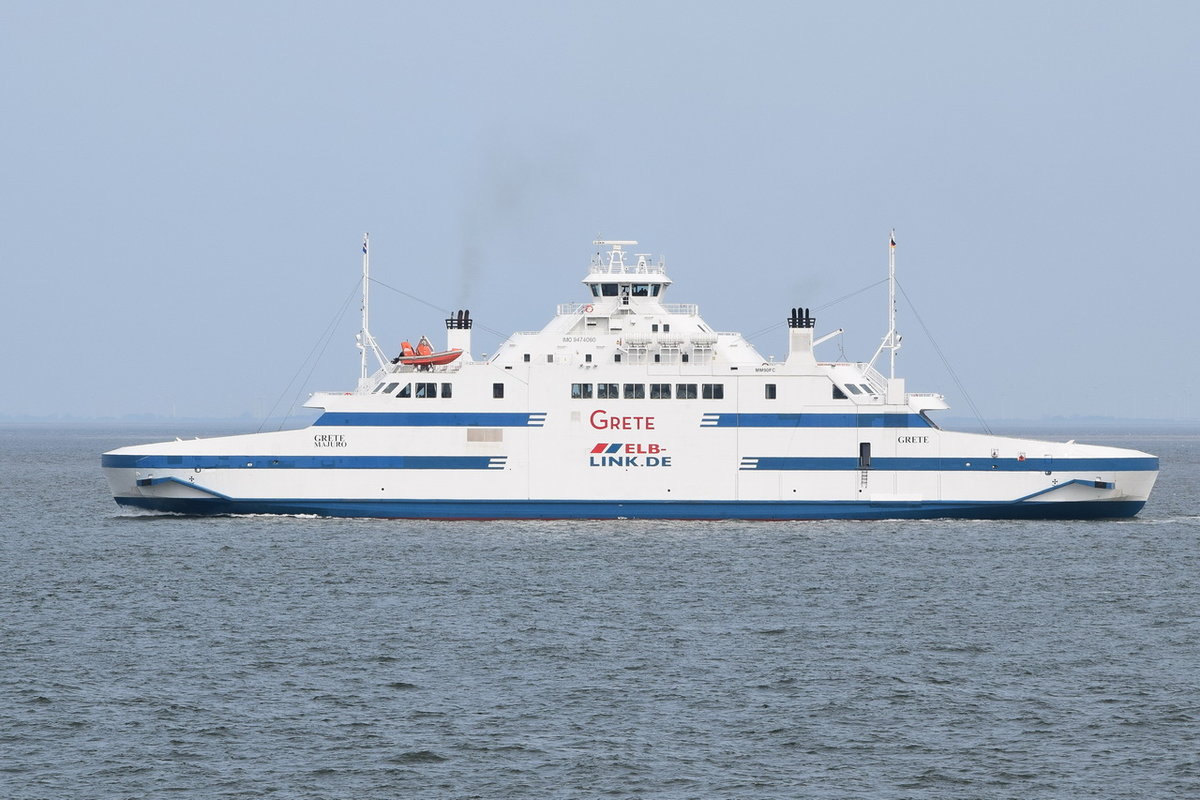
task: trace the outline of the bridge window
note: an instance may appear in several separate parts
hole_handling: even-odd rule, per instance
[[[668,383],[654,383],[650,385],[650,399],[671,399],[671,385]]]
[[[632,296],[639,297],[646,297],[650,295],[649,286],[648,284],[634,284],[632,287]]]
[[[618,384],[612,383],[601,383],[596,386],[598,399],[617,399],[620,397],[618,389]]]
[[[602,296],[611,297],[617,296],[618,292],[618,288],[617,284],[608,283],[600,285]]]
[[[624,384],[623,391],[624,399],[645,399],[645,385],[641,384]]]
[[[593,395],[593,385],[590,383],[571,383],[571,397],[574,399],[591,399]]]
[[[723,399],[724,395],[724,389],[723,384],[702,384],[702,399]]]
[[[676,384],[676,399],[697,399],[697,384]]]

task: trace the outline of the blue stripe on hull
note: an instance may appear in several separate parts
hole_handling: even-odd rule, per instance
[[[547,416],[545,412],[516,413],[500,412],[325,412],[313,423],[313,427],[346,427],[361,426],[376,427],[380,426],[395,427],[542,427]]]
[[[871,472],[899,471],[988,472],[993,471],[1016,472],[1048,472],[1156,471],[1160,468],[1157,457],[1047,458],[1025,458],[911,457],[877,457],[871,459]],[[740,471],[823,471],[860,469],[858,459],[853,457],[742,456]]]
[[[314,514],[324,516],[464,520],[513,519],[623,519],[726,520],[817,520],[926,519],[947,518],[970,519],[1096,519],[1133,517],[1144,507],[1144,501],[1023,502],[898,502],[890,503],[844,502],[630,501],[614,502],[574,501],[512,501],[273,499],[232,500],[135,497],[115,497],[117,504],[149,510],[195,515],[246,514]]]
[[[725,413],[709,412],[702,415],[701,427],[770,428],[881,428],[903,429],[910,428],[929,428],[930,422],[918,414],[902,413],[824,413],[816,412],[794,413]]]

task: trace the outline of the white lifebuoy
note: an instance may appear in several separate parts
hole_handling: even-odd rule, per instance
[[[583,306],[583,309],[584,313],[591,313],[593,310],[593,305],[591,304],[587,304]]]

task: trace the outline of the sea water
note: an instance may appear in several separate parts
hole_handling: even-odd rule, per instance
[[[1200,795],[1200,434],[1077,437],[1085,441],[1144,449],[1161,457],[1160,482],[1141,516],[1127,521],[1051,522],[898,521],[785,523],[539,522],[456,523],[281,517],[196,518],[129,514],[113,504],[99,468],[100,451],[207,429],[0,425],[0,633],[0,798],[1182,798]]]

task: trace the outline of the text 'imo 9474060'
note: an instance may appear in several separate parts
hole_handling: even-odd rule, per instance
[[[1158,458],[1133,450],[942,430],[928,413],[947,407],[941,395],[908,392],[895,367],[894,236],[889,242],[889,329],[870,363],[818,361],[813,348],[841,331],[814,339],[815,320],[806,308],[790,308],[786,360],[766,361],[741,334],[713,331],[694,305],[666,303],[670,282],[662,261],[625,250],[636,241],[602,241],[586,275],[584,301],[564,304],[541,331],[512,334],[491,358],[476,360],[471,353],[472,317],[463,310],[448,316],[446,349],[437,352],[424,336],[415,348],[406,341],[396,359],[385,358],[368,330],[369,251],[363,239],[362,375],[354,393],[315,393],[305,405],[323,412],[309,428],[124,447],[101,456],[116,501],[123,506],[189,514],[265,513],[451,519],[646,518],[674,519],[1093,518],[1133,516],[1143,507],[1157,476]],[[872,365],[886,351],[889,362],[887,377]],[[368,356],[379,363],[370,375]]]

